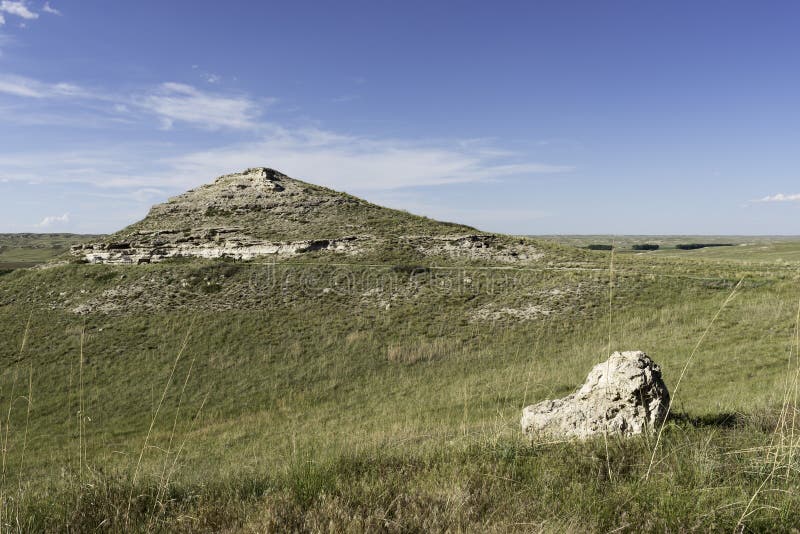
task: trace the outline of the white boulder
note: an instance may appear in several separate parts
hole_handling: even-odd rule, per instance
[[[669,404],[669,393],[662,379],[660,367],[656,364],[642,351],[613,352],[607,361],[597,364],[590,372],[585,383],[574,393],[561,399],[544,401],[524,408],[521,423],[523,433],[531,439],[538,436],[554,439],[583,439],[603,433],[627,436],[653,430],[664,422]]]

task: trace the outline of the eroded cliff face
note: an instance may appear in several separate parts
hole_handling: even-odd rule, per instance
[[[255,239],[244,234],[237,228],[220,228],[216,229],[202,229],[199,233],[167,231],[133,234],[129,240],[83,244],[72,247],[70,254],[86,262],[96,264],[134,264],[155,263],[174,258],[185,258],[250,260],[262,257],[290,257],[320,251],[348,255],[356,255],[362,252],[386,246],[408,246],[427,257],[493,261],[503,263],[526,263],[535,261],[544,256],[533,245],[522,243],[508,245],[499,242],[495,235],[418,236],[404,236],[391,240],[374,236],[349,236],[332,239],[314,239],[295,241],[270,241]]]
[[[286,257],[321,250],[342,253],[354,253],[358,251],[358,237],[348,237],[337,239],[306,240],[290,242],[272,242],[250,238],[241,234],[235,229],[205,229],[201,234],[176,234],[172,232],[143,233],[135,235],[128,241],[77,245],[70,250],[73,255],[89,263],[116,264],[132,264],[155,263],[173,258],[185,258],[250,260],[264,256]]]
[[[322,250],[350,254],[358,250],[358,237],[342,234],[333,224],[328,233],[323,233],[317,228],[309,228],[306,239],[282,239],[297,233],[310,220],[333,220],[336,212],[367,203],[356,198],[292,179],[272,169],[255,168],[220,177],[211,183],[204,185],[152,207],[146,218],[114,235],[106,242],[83,244],[72,248],[71,254],[90,263],[135,264],[159,262],[171,258],[188,258],[248,260],[263,256],[289,256]]]

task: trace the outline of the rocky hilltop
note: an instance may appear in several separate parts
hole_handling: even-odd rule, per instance
[[[411,310],[422,303],[437,303],[454,314],[453,320],[469,324],[547,321],[593,309],[583,304],[604,291],[603,270],[587,279],[563,280],[562,271],[576,267],[584,269],[593,257],[573,248],[567,248],[528,238],[486,233],[467,226],[443,222],[376,205],[350,195],[296,180],[269,168],[255,168],[224,176],[152,207],[144,219],[116,233],[72,247],[70,259],[62,257],[29,271],[6,275],[0,285],[0,307],[25,305],[84,315],[96,313],[119,315],[185,310],[264,310],[327,306],[343,316],[356,311],[369,315],[397,309]]]
[[[401,247],[428,256],[440,256],[508,262],[533,261],[542,256],[531,243],[483,233],[467,226],[442,222],[379,206],[353,196],[297,180],[270,168],[251,168],[239,173],[224,175],[214,181],[152,207],[147,217],[100,242],[76,245],[70,253],[80,260],[92,263],[135,264],[159,262],[171,258],[225,258],[248,260],[263,256],[284,257],[319,251],[351,255],[357,255],[384,247]]]

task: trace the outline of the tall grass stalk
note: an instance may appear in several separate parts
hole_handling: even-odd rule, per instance
[[[5,432],[3,437],[2,458],[2,483],[1,481],[3,497],[5,495],[5,487],[7,467],[7,461],[11,423],[11,415],[15,398],[16,391],[15,390],[18,377],[18,369],[15,365],[8,408],[6,416],[5,427]]]
[[[610,255],[609,274],[608,320],[608,341],[606,359],[606,372],[605,374],[606,384],[609,384],[610,364],[610,359],[612,352],[613,305],[614,289],[614,258],[615,238],[612,241],[612,247]],[[608,445],[608,420],[604,428],[603,435],[606,458],[606,468],[610,480],[613,484],[613,472],[612,474],[610,455]]]
[[[176,431],[180,412],[182,405],[185,393],[196,359],[196,353],[192,358],[183,383],[180,394],[174,417],[167,448],[165,452],[163,466],[156,497],[154,501],[153,510],[153,520],[157,512],[157,508],[162,506],[161,499],[167,490],[168,484],[167,476],[169,460]]]
[[[2,454],[2,480],[0,484],[0,532],[5,524],[5,518],[7,514],[7,502],[8,498],[6,492],[6,472],[8,449],[9,437],[11,422],[11,414],[13,407],[18,368],[15,363],[14,370],[14,375],[5,426],[5,433],[3,441]],[[33,313],[31,310],[27,321],[19,351],[19,359],[22,359],[28,340]]]
[[[195,320],[194,317],[186,333],[182,344],[173,363],[169,376],[166,382],[159,401],[154,412],[139,454],[132,478],[125,517],[125,528],[128,528],[130,517],[130,511],[133,498],[133,495],[145,450],[147,449],[152,432],[159,413],[172,383],[173,378],[179,362],[187,346]]]
[[[79,480],[83,480],[83,460],[84,456],[83,435],[84,424],[83,383],[83,372],[84,350],[86,323],[85,325],[85,321],[81,329],[80,338],[79,363],[78,393],[79,395],[78,423],[79,445]]]
[[[23,445],[20,458],[19,472],[21,473],[23,469],[28,440],[28,431],[30,419],[30,415],[33,399],[32,395],[33,385],[33,366],[31,362],[29,369],[29,383],[28,394],[26,400],[27,402],[25,427],[23,441]],[[21,486],[21,480],[19,482]]]
[[[191,422],[189,429],[187,430],[181,443],[173,458],[172,464],[167,474],[165,483],[168,487],[169,482],[177,469],[178,461],[183,450],[201,415],[203,409],[212,391],[208,391],[204,397],[194,417]]]
[[[794,331],[790,345],[789,356],[789,373],[780,414],[771,439],[772,443],[767,449],[767,462],[771,451],[774,455],[770,471],[753,493],[737,522],[734,533],[744,531],[744,520],[754,512],[751,508],[758,496],[772,479],[785,467],[785,478],[788,485],[793,465],[794,452],[798,444],[794,440],[795,422],[797,415],[797,398],[798,384],[800,380],[800,302],[798,308]],[[791,374],[792,357],[794,352],[796,369]],[[789,426],[787,438],[787,423]],[[780,464],[782,460],[786,465]],[[790,417],[790,423],[786,422]]]
[[[181,454],[184,449],[189,437],[193,431],[211,392],[209,390],[204,397],[198,409],[187,430],[181,443],[173,457],[172,465],[170,466],[163,484],[164,492],[168,489],[173,476],[177,470],[178,462]],[[148,531],[151,531],[151,527],[158,519],[160,513],[163,513],[166,503],[157,497],[156,502],[158,509],[154,509],[154,511],[148,525]],[[163,499],[163,494],[161,498]]]
[[[791,469],[794,457],[794,452],[798,445],[795,441],[795,434],[796,418],[798,411],[798,391],[800,391],[800,303],[799,301],[795,327],[795,341],[794,345],[795,363],[797,369],[794,375],[792,403],[793,407],[793,413],[790,438],[791,448],[790,447],[789,458],[786,468],[786,479],[788,484]]]
[[[722,304],[695,345],[684,365],[673,390],[666,412],[664,420],[666,422],[671,412],[672,406],[675,402],[680,385],[697,351],[710,331],[722,312],[733,299],[744,281],[742,277]],[[649,479],[655,459],[661,440],[664,429],[666,425],[662,424],[658,430],[657,437],[647,469],[644,478],[646,482]]]

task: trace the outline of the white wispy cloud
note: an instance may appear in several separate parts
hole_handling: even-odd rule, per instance
[[[44,7],[43,5],[42,11],[49,14],[57,15],[61,15],[61,14],[60,10],[56,9],[51,6],[49,2],[45,2]]]
[[[54,150],[44,154],[0,154],[0,177],[41,176],[68,182],[83,181],[103,186],[136,187],[190,187],[234,170],[263,165],[272,166],[290,175],[342,189],[361,190],[380,190],[493,180],[511,176],[550,174],[569,172],[573,167],[530,161],[488,139],[422,140],[392,139],[350,135],[320,128],[288,127],[260,120],[262,110],[271,100],[256,100],[246,95],[204,91],[190,85],[171,82],[131,95],[117,95],[68,83],[48,83],[20,76],[0,75],[0,92],[34,102],[55,99],[57,108],[15,110],[17,118],[29,124],[50,120],[62,126],[72,118],[76,126],[85,127],[93,116],[102,121],[125,121],[127,125],[153,118],[159,119],[163,128],[171,128],[179,123],[208,130],[230,129],[249,131],[251,140],[203,151],[179,153],[165,149],[159,155],[138,153],[134,147],[107,147],[103,150],[58,154],[59,169],[54,173],[47,162],[54,161]],[[64,99],[80,100],[80,114],[71,113]],[[120,159],[131,161],[126,171],[121,171]],[[66,114],[60,121],[51,114],[61,112]]]
[[[65,213],[59,216],[48,216],[43,219],[35,226],[42,228],[49,227],[63,223],[68,223],[70,220],[70,213]]]
[[[163,129],[171,129],[177,122],[209,130],[228,129],[255,129],[258,125],[257,119],[261,114],[262,108],[273,103],[274,99],[265,98],[257,101],[245,95],[234,95],[205,91],[187,84],[168,82],[151,89],[132,94],[120,94],[99,89],[89,88],[66,82],[51,83],[13,74],[0,74],[0,93],[17,97],[44,101],[50,99],[75,99],[87,103],[102,104],[104,112],[113,112],[126,120],[132,120],[155,116]],[[88,119],[85,108],[79,116],[72,116],[77,125],[84,125]],[[23,113],[16,118],[23,122],[30,122]],[[57,119],[58,124],[63,124],[65,119]],[[63,113],[68,114],[69,110],[65,108]]]
[[[168,192],[163,189],[151,187],[132,189],[125,188],[121,190],[113,187],[111,191],[107,189],[100,191],[93,191],[85,194],[88,196],[137,204],[151,205],[152,203],[160,201],[168,196]]]
[[[0,150],[0,180],[19,183],[38,181],[48,184],[84,184],[104,189],[116,189],[121,192],[132,191],[142,188],[158,189],[161,185],[173,191],[184,186],[182,182],[171,180],[163,165],[159,166],[151,163],[164,156],[163,147],[156,145],[119,145],[98,143],[92,149],[74,150],[33,150],[24,152],[18,151],[4,153]]]
[[[780,193],[768,196],[752,201],[755,202],[762,203],[785,202],[800,202],[800,193],[796,194],[787,194]]]
[[[90,94],[80,87],[74,84],[62,82],[56,83],[48,83],[39,81],[31,78],[8,74],[0,74],[0,92],[14,96],[20,97],[40,99],[63,97],[88,97]]]
[[[4,153],[0,150],[0,181],[23,185],[33,182],[83,191],[79,197],[91,207],[90,197],[102,198],[103,207],[91,212],[91,219],[84,218],[84,224],[93,231],[114,231],[144,216],[152,204],[212,180],[218,176],[255,166],[273,167],[293,177],[355,194],[376,202],[438,218],[462,222],[487,230],[501,230],[508,227],[533,228],[532,221],[547,217],[546,206],[517,207],[494,210],[477,206],[443,205],[430,201],[421,187],[469,182],[489,182],[513,175],[533,177],[568,172],[572,167],[528,162],[510,164],[462,151],[458,142],[446,143],[437,140],[435,147],[418,142],[367,139],[318,130],[297,131],[277,129],[257,142],[236,144],[210,151],[173,155],[174,147],[167,145],[98,145],[87,151],[40,151]],[[42,228],[70,222],[62,217],[48,217],[36,227]],[[55,212],[75,205],[75,198],[60,203],[50,199]],[[109,215],[103,220],[100,211]]]
[[[218,83],[222,80],[222,76],[209,71],[202,69],[199,65],[195,64],[191,66],[192,70],[197,71],[203,80],[210,84],[214,84]]]
[[[471,182],[487,182],[506,178],[547,176],[573,171],[573,166],[539,162],[507,148],[494,139],[410,139],[352,135],[318,127],[290,126],[262,118],[262,111],[273,101],[219,90],[206,91],[190,85],[172,82],[124,94],[67,83],[51,83],[19,76],[0,74],[0,93],[9,95],[0,106],[0,120],[39,126],[47,125],[109,128],[109,139],[114,139],[115,127],[123,123],[126,132],[135,127],[152,128],[158,120],[164,128],[192,127],[210,131],[235,130],[241,141],[206,150],[180,149],[180,144],[92,141],[90,149],[70,150],[47,147],[25,151],[4,151],[0,145],[0,180],[22,183],[33,182],[82,185],[113,203],[127,206],[125,213],[141,216],[152,203],[206,182],[220,175],[255,166],[269,166],[300,179],[374,198],[383,191]],[[494,227],[498,217],[526,220],[544,215],[526,209],[514,214],[504,209],[504,213],[482,212],[469,220]],[[69,222],[66,215],[46,217],[39,227]],[[460,213],[431,209],[431,215],[453,218]],[[215,133],[210,139],[217,143],[226,138]]]
[[[378,139],[345,135],[321,129],[291,129],[273,126],[263,126],[259,139],[210,150],[179,153],[171,145],[145,144],[98,145],[89,150],[75,151],[40,151],[0,153],[0,179],[27,181],[43,177],[49,183],[81,183],[103,188],[134,189],[148,188],[164,191],[164,196],[207,182],[220,175],[255,166],[273,167],[294,177],[345,191],[375,191],[470,182],[493,181],[512,176],[539,176],[570,172],[573,167],[528,161],[519,155],[497,158],[491,149],[481,150],[471,143],[466,150],[459,141],[410,141],[399,139]]]
[[[410,141],[395,139],[380,139],[343,135],[319,129],[289,129],[273,126],[268,134],[258,141],[234,145],[214,150],[190,153],[168,159],[170,165],[179,175],[196,176],[211,173],[223,174],[234,169],[263,165],[272,166],[292,176],[341,189],[374,190],[483,181],[503,178],[513,175],[551,174],[569,172],[573,167],[523,161],[512,163],[482,154],[480,150],[463,150],[458,142]]]
[[[0,78],[0,93],[10,94],[14,96],[36,98],[41,98],[45,95],[41,91],[40,84],[31,79],[10,75],[2,75]]]
[[[256,126],[256,119],[260,114],[259,106],[247,96],[231,96],[201,91],[187,84],[169,82],[162,84],[150,94],[137,100],[138,106],[160,117],[164,128],[171,128],[174,122],[183,122],[210,129],[228,128],[239,129],[248,129]]]
[[[0,12],[2,12],[20,17],[24,19],[36,19],[40,16],[28,8],[26,2],[23,0],[0,0]]]

